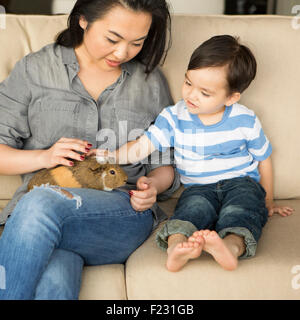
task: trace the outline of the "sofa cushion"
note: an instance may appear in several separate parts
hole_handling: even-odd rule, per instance
[[[3,200],[7,200],[11,199],[17,188],[21,185],[22,181],[21,177],[20,175],[12,176],[1,176],[0,174],[0,212],[3,208],[3,206],[1,206],[1,201]]]
[[[14,66],[16,62],[29,53],[37,51],[47,44],[54,42],[54,39],[58,32],[66,28],[67,22],[67,15],[52,16],[30,15],[18,15],[6,14],[6,29],[2,30],[0,28],[0,43],[5,43],[5,47],[2,47],[0,54],[0,81],[3,81],[8,75]]]
[[[235,271],[225,271],[218,265],[210,255],[205,252],[198,258],[189,262],[183,269],[176,273],[170,272],[165,268],[166,258],[166,253],[158,248],[155,243],[156,230],[148,240],[131,255],[126,264],[126,277],[127,295],[129,300],[137,299],[151,299],[155,300],[172,299],[210,300],[229,299],[299,299],[300,291],[300,260],[299,251],[300,235],[299,231],[300,215],[295,213],[291,216],[286,218],[276,215],[270,218],[264,229],[257,248],[256,257],[240,260],[238,267]],[[292,205],[298,214],[300,210],[300,199],[291,201],[277,201],[282,205]]]
[[[125,280],[124,264],[115,264],[113,265],[91,266],[84,267],[82,277],[82,282],[79,299],[82,300],[127,300]]]

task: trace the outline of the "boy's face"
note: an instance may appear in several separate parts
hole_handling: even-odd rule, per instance
[[[185,80],[182,89],[182,96],[190,113],[201,115],[211,115],[225,110],[225,106],[229,106],[238,101],[240,97],[240,93],[235,93],[229,96],[227,89],[227,66],[222,67],[214,67],[192,70],[188,70],[185,76]]]

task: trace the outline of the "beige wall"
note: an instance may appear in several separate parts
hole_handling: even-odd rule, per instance
[[[170,3],[174,13],[196,14],[223,14],[225,5],[224,4],[225,1],[221,0],[169,0]]]

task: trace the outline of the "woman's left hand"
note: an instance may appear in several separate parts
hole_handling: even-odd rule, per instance
[[[130,199],[131,204],[134,210],[139,211],[144,211],[152,207],[157,200],[157,189],[152,183],[151,179],[145,176],[141,176],[137,181],[136,186],[137,186],[137,190],[131,190],[130,193],[131,198]]]

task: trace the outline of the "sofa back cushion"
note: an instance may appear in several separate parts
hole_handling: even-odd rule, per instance
[[[188,62],[193,51],[199,44],[214,35],[229,34],[240,37],[242,42],[249,46],[257,58],[258,68],[256,79],[244,93],[240,102],[256,112],[262,123],[265,132],[273,146],[273,158],[275,182],[275,199],[300,198],[300,171],[298,167],[300,163],[300,151],[299,144],[300,130],[299,121],[300,117],[299,80],[300,61],[299,57],[300,47],[300,30],[292,27],[293,17],[267,16],[197,16],[177,15],[173,16],[172,31],[173,44],[165,63],[163,70],[169,82],[174,101],[181,99],[181,87]],[[45,45],[54,41],[54,36],[67,25],[67,16],[28,16],[6,15],[6,30],[0,30],[0,43],[2,44],[0,52],[0,81],[6,78],[16,62],[28,53],[38,50]],[[20,183],[20,179],[0,177],[0,199],[10,199]],[[7,183],[11,185],[7,189]]]

